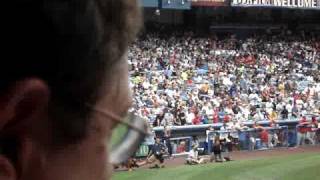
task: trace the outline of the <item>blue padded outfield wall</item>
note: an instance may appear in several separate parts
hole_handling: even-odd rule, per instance
[[[165,9],[177,9],[184,10],[191,9],[191,0],[162,0],[162,8]]]
[[[140,0],[140,5],[143,7],[152,7],[156,8],[160,5],[159,4],[158,0]]]

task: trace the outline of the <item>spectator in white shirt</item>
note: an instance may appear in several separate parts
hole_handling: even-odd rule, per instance
[[[192,121],[195,117],[195,115],[190,109],[187,115],[186,121],[188,125],[191,125],[192,123]]]

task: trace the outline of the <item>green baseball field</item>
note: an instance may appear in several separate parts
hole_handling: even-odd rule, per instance
[[[214,163],[210,164],[189,166],[185,165],[181,165],[174,167],[169,167],[161,169],[140,169],[130,172],[116,172],[113,177],[113,180],[320,180],[320,152],[314,152],[310,153],[304,153],[289,155],[285,155],[274,157],[267,157],[249,160],[241,160],[222,163]]]

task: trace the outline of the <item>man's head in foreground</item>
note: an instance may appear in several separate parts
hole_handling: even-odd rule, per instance
[[[8,14],[2,22],[3,33],[1,39],[4,46],[0,71],[0,180],[26,179],[39,180],[102,180],[110,179],[108,143],[112,129],[116,123],[91,110],[86,104],[90,104],[95,108],[106,109],[121,117],[125,115],[131,103],[131,98],[128,89],[128,68],[126,58],[126,53],[128,45],[134,38],[140,22],[140,16],[135,0],[15,0],[4,3]]]

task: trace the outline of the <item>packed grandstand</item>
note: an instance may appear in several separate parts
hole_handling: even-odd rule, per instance
[[[266,120],[272,121],[294,118],[298,118],[302,115],[313,114],[319,114],[320,106],[319,100],[320,96],[320,47],[319,36],[305,36],[294,34],[288,31],[286,36],[280,34],[258,35],[241,39],[235,35],[231,35],[221,38],[211,34],[204,37],[197,37],[191,32],[175,33],[168,35],[163,35],[155,33],[147,34],[131,46],[129,53],[129,62],[131,66],[131,81],[134,92],[135,104],[134,110],[140,115],[148,119],[153,126],[166,126],[195,125],[234,121],[259,121]]]
[[[319,119],[320,111],[320,40],[318,21],[319,12],[315,11],[274,8],[262,8],[256,4],[251,8],[241,8],[248,5],[230,3],[232,8],[223,1],[179,1],[181,0],[143,1],[149,8],[144,8],[145,28],[138,38],[129,48],[128,57],[130,76],[130,86],[133,92],[133,106],[131,111],[147,120],[152,131],[151,135],[147,137],[131,162],[139,167],[158,161],[162,164],[165,156],[172,157],[184,155],[187,164],[199,164],[213,161],[220,162],[231,160],[230,152],[237,150],[263,150],[278,147],[297,147],[301,145],[315,145],[320,143]],[[316,10],[319,5],[310,7]]]

